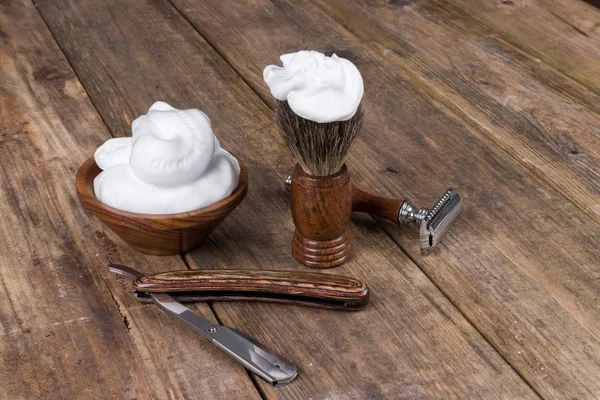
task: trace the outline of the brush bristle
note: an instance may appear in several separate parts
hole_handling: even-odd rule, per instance
[[[354,142],[363,122],[363,112],[360,106],[354,116],[346,121],[339,121],[328,123],[319,123],[305,119],[295,114],[286,101],[278,101],[275,116],[280,132],[290,151],[306,173],[315,176],[328,176],[334,174],[340,170],[350,149]]]

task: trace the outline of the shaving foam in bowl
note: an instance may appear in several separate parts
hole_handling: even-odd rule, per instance
[[[178,110],[163,102],[155,102],[147,113],[137,118],[132,125],[132,137],[110,139],[97,149],[95,156],[96,163],[104,171],[94,179],[94,191],[97,198],[103,203],[119,210],[148,214],[167,214],[184,212],[208,206],[227,197],[234,191],[238,184],[240,169],[238,162],[233,156],[221,147],[212,130],[210,121],[204,113],[196,109]]]
[[[317,51],[300,51],[295,53],[285,54],[280,57],[283,66],[269,65],[263,70],[263,77],[274,97],[281,101],[287,101],[291,109],[300,117],[319,123],[327,123],[337,121],[345,121],[351,119],[356,113],[363,95],[363,81],[360,73],[353,63],[334,54],[330,58]]]
[[[137,119],[133,138],[123,138],[111,139],[101,146],[77,171],[76,187],[79,200],[86,209],[99,219],[134,249],[151,255],[173,255],[187,252],[198,246],[243,200],[247,193],[248,174],[244,163],[220,147],[218,140],[213,136],[208,118],[197,110],[176,110],[165,103],[155,103],[148,114]],[[137,159],[131,162],[133,154],[160,157],[162,149],[169,149],[166,160],[161,159],[153,163]],[[162,115],[154,115],[146,120],[149,113],[176,111],[157,124],[156,119],[164,119]],[[163,122],[178,117],[182,119],[170,125]],[[153,182],[148,182],[143,174],[150,174]],[[200,156],[208,158],[208,162],[196,159]],[[149,146],[144,149],[135,148],[141,144]],[[153,136],[140,142],[139,137]],[[189,118],[199,119],[190,124]],[[201,133],[197,128],[203,126]],[[159,146],[162,141],[166,146]]]

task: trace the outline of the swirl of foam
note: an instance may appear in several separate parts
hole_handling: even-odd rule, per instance
[[[348,120],[354,116],[357,110],[364,91],[362,78],[360,73],[353,63],[334,54],[330,58],[317,51],[300,51],[296,53],[284,54],[280,58],[284,66],[268,65],[263,72],[263,77],[274,97],[282,102],[287,100],[291,109],[298,115],[303,118],[320,123]]]
[[[131,137],[124,137],[120,138],[116,138],[110,139],[97,149],[94,155],[95,160],[100,169],[105,170],[115,165],[121,164],[130,162],[129,161],[132,139]]]
[[[194,180],[206,170],[214,153],[219,145],[214,136],[209,119],[204,113],[196,109],[178,110],[163,102],[155,102],[150,108],[147,114],[139,117],[132,124],[132,144],[129,162],[133,171],[138,178],[146,182],[158,185],[175,186]]]
[[[228,196],[237,188],[240,171],[239,163],[232,155],[222,148],[212,131],[208,117],[199,110],[177,110],[162,102],[156,102],[145,115],[135,120],[132,125],[133,137],[110,139],[97,149],[94,155],[97,164],[103,171],[94,180],[94,193],[101,202],[115,208],[126,211],[151,214],[166,214],[190,211],[210,205]]]

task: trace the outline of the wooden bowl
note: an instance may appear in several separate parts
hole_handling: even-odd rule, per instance
[[[184,253],[198,246],[225,218],[234,209],[240,204],[247,194],[248,176],[245,164],[238,159],[241,170],[237,189],[228,197],[207,207],[187,212],[168,214],[145,214],[122,211],[101,203],[94,194],[93,183],[95,177],[102,171],[95,162],[94,157],[90,157],[78,170],[76,178],[76,189],[79,200],[85,208],[99,219],[120,237],[130,246],[143,253],[155,255],[172,255]]]

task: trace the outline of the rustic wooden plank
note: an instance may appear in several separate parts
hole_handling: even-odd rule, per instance
[[[102,2],[40,1],[39,7],[108,125],[117,129],[131,116],[144,111],[152,100],[161,98],[181,107],[197,106],[209,114],[222,145],[240,156],[248,166],[250,181],[249,196],[188,261],[201,268],[297,269],[289,250],[292,228],[287,197],[281,187],[281,180],[292,164],[278,136],[270,111],[234,71],[168,3],[163,1],[140,1],[124,3],[114,0]],[[228,324],[242,329],[300,364],[300,378],[295,382],[282,388],[272,388],[261,382],[261,389],[268,397],[289,398],[374,398],[378,397],[489,398],[523,398],[536,397],[530,389],[481,337],[398,247],[367,217],[352,229],[355,259],[340,271],[366,279],[373,290],[373,300],[366,310],[356,313],[332,312],[271,304],[217,303],[218,315]],[[112,85],[99,85],[110,80]]]
[[[269,398],[353,399],[358,398],[523,398],[536,397],[489,346],[405,254],[395,246],[373,221],[363,216],[356,219],[350,230],[353,247],[353,259],[331,272],[356,277],[369,283],[371,302],[364,311],[348,313],[261,303],[214,303],[213,308],[220,319],[229,324],[234,324],[260,338],[266,338],[301,366],[298,382],[282,388],[272,388],[261,382],[262,392]],[[271,171],[272,183],[253,193],[246,203],[242,215],[236,214],[223,230],[214,233],[213,240],[222,253],[214,257],[212,248],[202,247],[188,254],[188,263],[195,268],[229,268],[233,265],[256,269],[272,268],[292,270],[304,269],[289,256],[293,224],[288,215],[289,201],[280,195],[274,205],[272,194],[279,189],[275,183],[276,174]],[[277,218],[265,218],[261,210],[266,201],[271,203],[269,209],[276,211]],[[267,160],[260,163],[255,164],[270,171],[278,166],[274,161]],[[283,150],[275,150],[269,154],[277,157]]]
[[[494,36],[491,31],[454,6],[429,0],[420,1],[403,8],[398,3],[363,1],[329,1],[315,0],[317,4],[364,41],[372,41],[373,47],[401,70],[413,82],[423,87],[430,96],[441,102],[475,126],[539,177],[571,200],[592,218],[600,223],[600,144],[597,139],[600,133],[600,97],[545,64],[541,63]],[[363,18],[351,18],[359,13]]]
[[[542,0],[508,0],[493,2],[481,0],[445,0],[460,7],[490,27],[502,38],[545,62],[588,87],[596,93],[600,95],[600,14],[600,10],[591,5],[579,0],[556,0],[549,2]]]
[[[582,0],[589,4],[597,8],[600,8],[600,0]]]
[[[453,185],[465,198],[465,211],[440,250],[426,257],[419,256],[417,232],[380,221],[383,226],[436,284],[536,390],[547,398],[585,398],[600,394],[600,386],[596,377],[600,375],[600,311],[597,299],[600,283],[597,279],[599,227],[559,193],[549,188],[479,131],[466,124],[442,104],[425,98],[421,87],[416,87],[394,63],[343,29],[319,9],[304,1],[277,1],[258,0],[242,5],[237,2],[207,1],[201,5],[185,0],[176,0],[175,4],[204,36],[217,48],[265,101],[274,104],[262,77],[263,65],[275,61],[280,54],[302,48],[334,51],[355,61],[365,80],[365,127],[349,160],[353,178],[361,186],[389,196],[408,197],[425,204],[434,201],[448,185]]]
[[[0,398],[10,399],[191,398],[258,398],[258,393],[243,369],[190,330],[180,329],[179,323],[150,305],[142,305],[132,298],[130,283],[109,275],[105,268],[109,261],[121,261],[147,271],[158,271],[186,268],[181,257],[146,257],[129,250],[121,241],[88,216],[76,200],[74,177],[79,164],[92,154],[95,148],[110,136],[75,75],[32,4],[27,0],[0,3],[0,254],[0,393]],[[204,304],[196,309],[212,318],[211,310]]]

